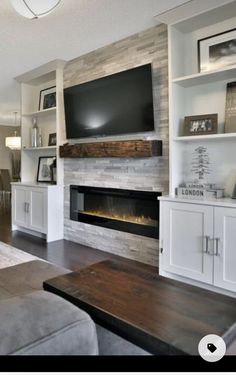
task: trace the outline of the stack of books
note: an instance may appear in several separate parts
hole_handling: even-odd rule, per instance
[[[210,199],[223,198],[224,194],[224,189],[220,188],[215,184],[204,184],[198,183],[191,182],[183,184],[176,188],[176,196],[180,198],[199,199]]]

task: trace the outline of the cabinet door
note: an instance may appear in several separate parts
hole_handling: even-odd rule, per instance
[[[27,192],[24,188],[20,187],[13,187],[12,190],[12,221],[13,225],[21,226],[23,227],[27,227]]]
[[[42,189],[38,188],[33,188],[28,191],[29,196],[28,199],[29,203],[28,224],[28,228],[42,233],[46,233],[47,223],[46,221],[47,217],[46,213],[47,211],[47,196],[46,194],[47,190],[43,188]]]
[[[163,243],[162,264],[164,271],[170,272],[179,275],[212,284],[213,280],[213,258],[212,254],[213,236],[213,208],[208,206],[183,203],[163,202],[163,224],[162,228],[163,238]]]
[[[216,207],[215,210],[215,233],[214,254],[215,252],[214,261],[214,285],[220,287],[236,292],[236,209],[232,208],[226,208]]]

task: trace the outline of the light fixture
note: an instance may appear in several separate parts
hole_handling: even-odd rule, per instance
[[[62,0],[11,0],[11,2],[16,11],[21,15],[27,18],[32,19],[36,19],[47,15],[57,7],[61,1]]]
[[[5,142],[6,147],[7,147],[13,150],[20,150],[21,148],[21,137],[19,137],[18,138],[17,133],[15,130],[14,135],[15,136],[10,137],[6,137]]]
[[[14,136],[10,137],[6,137],[5,140],[5,146],[11,149],[12,150],[20,150],[21,148],[21,137],[18,137],[17,135],[17,131],[14,131]],[[16,125],[16,120],[17,112],[14,112],[15,116],[15,127]]]

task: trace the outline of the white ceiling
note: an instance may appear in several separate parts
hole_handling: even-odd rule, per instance
[[[55,11],[46,17],[36,20],[31,20],[21,17],[13,8],[9,0],[0,0],[0,68],[0,124],[13,124],[13,111],[20,110],[20,94],[18,84],[14,81],[14,77],[54,59],[62,59],[69,60],[153,26],[157,23],[154,16],[174,7],[189,1],[190,0],[63,0]]]

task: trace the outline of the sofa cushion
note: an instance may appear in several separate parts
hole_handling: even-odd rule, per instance
[[[98,348],[96,330],[94,323],[87,313],[86,313],[60,297],[44,291],[37,291],[29,294],[0,301],[0,335],[1,339],[0,344],[0,355],[14,354],[15,355],[94,355],[98,354]]]
[[[40,290],[44,287],[42,285],[45,280],[64,274],[71,272],[69,270],[59,267],[47,262],[39,260],[35,260],[6,268],[0,270],[0,300],[33,292],[36,290]]]

